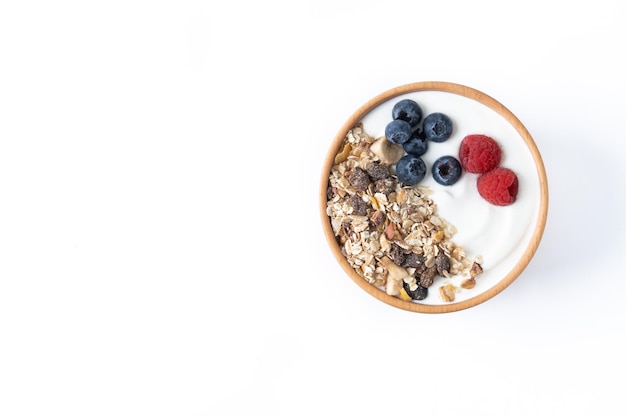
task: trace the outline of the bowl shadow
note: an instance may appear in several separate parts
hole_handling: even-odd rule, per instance
[[[570,138],[569,140],[541,141],[541,150],[548,179],[550,198],[547,221],[541,243],[527,269],[543,276],[570,278],[582,269],[591,269],[600,262],[614,262],[615,258],[612,248],[619,247],[623,229],[624,199],[618,196],[624,188],[622,182],[624,178],[623,168],[617,156],[585,145],[583,141]],[[563,143],[567,143],[567,151],[564,152]]]

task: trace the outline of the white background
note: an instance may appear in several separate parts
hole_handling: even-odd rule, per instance
[[[19,1],[0,1],[0,416],[152,416],[482,416],[623,416],[626,357],[623,272],[626,153],[624,147],[626,5],[621,0],[573,1],[319,1]],[[481,90],[506,105],[526,125],[543,155],[550,184],[549,217],[541,247],[524,273],[501,294],[475,308],[443,315],[412,314],[383,304],[361,290],[340,269],[324,241],[318,210],[318,187],[326,149],[344,121],[365,101],[399,84],[432,80],[457,82]]]

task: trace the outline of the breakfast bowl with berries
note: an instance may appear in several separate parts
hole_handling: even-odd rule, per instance
[[[449,82],[430,81],[407,84],[382,92],[357,109],[339,130],[332,142],[323,165],[319,199],[322,227],[332,253],[343,270],[358,286],[377,299],[397,308],[420,313],[443,313],[461,310],[483,303],[501,292],[520,276],[538,249],[546,223],[548,206],[548,184],[541,155],[529,132],[515,115],[495,99],[473,88]]]

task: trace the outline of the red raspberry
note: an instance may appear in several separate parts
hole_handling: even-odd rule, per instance
[[[460,145],[459,152],[459,159],[464,170],[471,173],[485,173],[493,169],[499,165],[502,153],[499,145],[494,139],[488,136],[479,134],[465,136]]]
[[[518,179],[516,174],[510,169],[502,167],[498,167],[482,175],[478,178],[477,185],[479,194],[487,201],[497,206],[506,206],[515,202],[518,191]]]

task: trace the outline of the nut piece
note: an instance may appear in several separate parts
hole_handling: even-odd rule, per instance
[[[392,279],[388,279],[386,283],[385,290],[388,295],[395,296],[399,296],[401,293],[402,288],[403,290],[403,281],[401,280]]]
[[[335,156],[334,163],[337,164],[341,163],[345,161],[346,161],[352,150],[352,146],[350,143],[346,143],[344,147],[341,152],[340,152]]]
[[[387,281],[389,287],[389,281],[401,281],[410,274],[408,272],[405,268],[396,265],[389,257],[385,256],[381,258],[380,263],[387,269],[388,273],[388,277]],[[400,288],[403,284],[400,282]]]
[[[385,137],[381,137],[374,142],[370,147],[370,151],[379,158],[380,162],[386,165],[392,165],[396,163],[404,154],[404,149],[400,146],[392,143],[388,141]]]
[[[469,272],[470,272],[470,278],[465,280],[461,282],[460,286],[465,289],[471,289],[475,287],[476,283],[475,277],[479,275],[483,272],[483,270],[480,264],[476,262],[474,262]]]
[[[470,276],[472,279],[483,272],[482,266],[479,263],[475,262],[474,262],[470,270]]]

